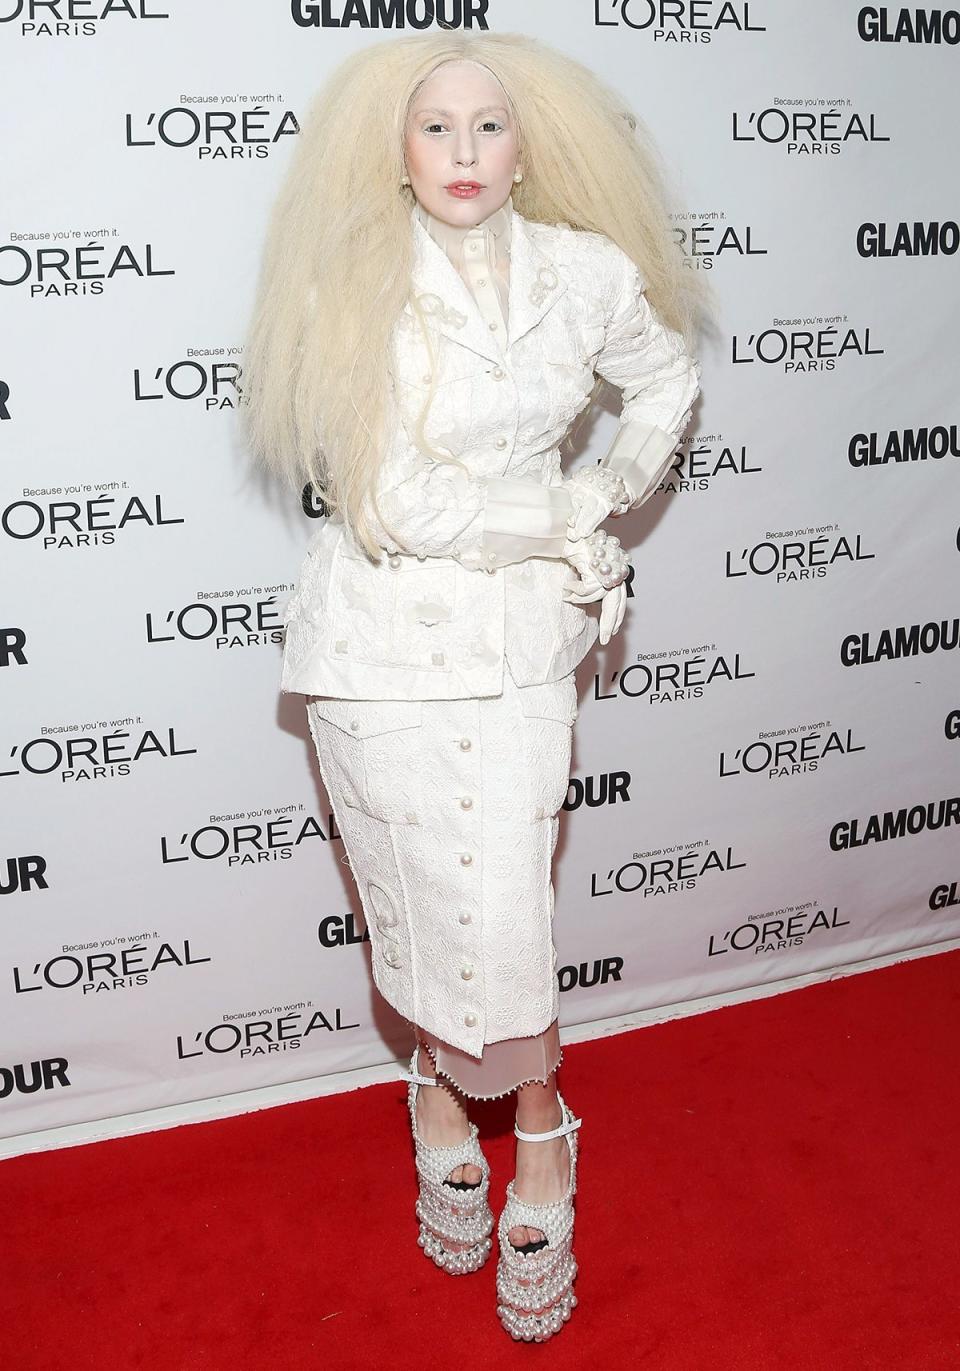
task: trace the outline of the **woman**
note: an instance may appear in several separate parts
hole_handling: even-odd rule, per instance
[[[616,96],[580,65],[525,36],[439,33],[376,44],[342,63],[312,109],[272,222],[245,371],[251,439],[266,464],[299,486],[308,481],[332,513],[312,540],[288,609],[281,689],[307,695],[311,737],[365,912],[377,988],[416,1028],[407,1089],[419,1181],[420,1246],[451,1274],[477,1270],[491,1252],[490,1172],[464,1101],[516,1092],[516,1169],[498,1225],[498,1316],[514,1338],[543,1340],[562,1327],[574,1304],[572,1234],[579,1120],[556,1089],[560,1046],[551,866],[568,779],[577,696],[573,669],[597,639],[606,644],[623,621],[627,559],[599,524],[644,502],[670,462],[699,389],[699,365],[689,354],[702,293],[673,245],[656,155]],[[602,464],[564,477],[557,448],[596,385],[596,374],[624,390],[620,429]],[[599,622],[582,607],[600,599]]]

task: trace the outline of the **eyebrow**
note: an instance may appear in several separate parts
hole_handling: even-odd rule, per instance
[[[426,113],[437,113],[451,118],[451,112],[447,110],[436,107],[425,107],[416,111],[416,117]],[[506,106],[491,105],[487,105],[475,111],[475,116],[489,112],[498,111],[504,113],[508,113]]]

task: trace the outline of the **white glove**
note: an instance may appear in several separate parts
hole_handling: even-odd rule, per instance
[[[586,538],[608,517],[617,517],[629,509],[633,501],[633,494],[620,475],[603,466],[580,468],[561,483],[569,492],[574,510],[567,522],[570,538]]]
[[[564,584],[564,599],[572,603],[587,604],[602,597],[599,640],[604,646],[618,631],[624,619],[627,598],[626,587],[623,583],[629,573],[630,564],[617,538],[598,528],[585,539],[568,538],[562,555],[579,574],[575,577],[568,577]]]

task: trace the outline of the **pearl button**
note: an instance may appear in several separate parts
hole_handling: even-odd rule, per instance
[[[497,367],[493,370],[492,374],[495,379],[502,379],[505,374],[503,368]]]
[[[423,382],[428,383],[432,380],[432,373],[428,372],[423,374],[422,378]]]
[[[460,857],[460,862],[465,866],[469,866],[474,861],[471,853],[462,853]]]
[[[477,1016],[473,1013],[467,1013],[464,1017],[464,1025],[471,1028],[477,1024]]]
[[[393,555],[388,558],[388,562],[391,568],[396,569],[401,566],[401,557]]]
[[[504,436],[499,436],[495,441],[495,447],[499,449],[504,449],[507,445],[507,440]]]
[[[465,980],[473,979],[472,978],[474,974],[474,969],[471,964],[466,964],[461,969],[460,975]]]
[[[394,945],[388,945],[384,952],[384,959],[390,965],[395,966],[399,964],[400,958],[399,949]]]
[[[479,278],[477,284],[481,286],[487,285],[486,278]]]
[[[491,551],[488,555],[488,560],[494,563],[497,559],[497,552]]]
[[[466,911],[460,913],[459,918],[459,922],[464,925],[470,924],[472,921],[472,917],[470,913]]]
[[[472,808],[473,802],[472,798],[468,796],[460,798],[460,804],[461,808],[468,810]]]
[[[360,729],[360,724],[358,720],[352,720],[350,723],[351,730],[356,731]]]
[[[491,331],[496,330],[498,324],[494,321],[491,321],[488,326]]]
[[[471,749],[472,743],[469,738],[462,738],[459,743],[460,749],[466,751]]]

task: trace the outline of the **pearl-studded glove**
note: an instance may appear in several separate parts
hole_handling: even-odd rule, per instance
[[[583,539],[568,538],[563,556],[578,573],[577,578],[568,577],[564,585],[564,599],[577,604],[590,603],[602,597],[599,640],[604,646],[618,631],[624,619],[627,598],[626,587],[623,583],[629,573],[630,564],[616,536],[598,529]]]
[[[567,522],[570,538],[586,538],[608,517],[616,517],[630,509],[634,496],[621,475],[600,465],[578,469],[561,483],[569,492],[573,506],[573,512]]]

